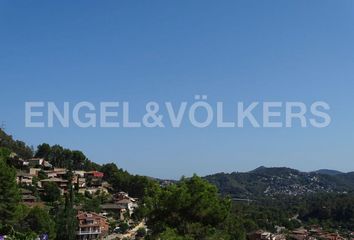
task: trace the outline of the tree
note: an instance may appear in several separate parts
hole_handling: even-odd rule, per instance
[[[87,161],[87,157],[80,151],[72,151],[72,155],[73,167],[74,169],[78,169],[82,170],[84,167],[85,161]]]
[[[6,226],[14,224],[16,221],[16,215],[18,207],[20,200],[20,196],[18,187],[16,181],[16,172],[13,168],[9,167],[6,163],[6,158],[9,156],[10,152],[8,149],[0,148],[0,230]]]
[[[33,153],[32,149],[23,142],[22,141],[14,140],[13,137],[7,134],[1,129],[0,130],[0,147],[9,149],[10,151],[16,153],[20,158],[27,159],[32,157]]]
[[[47,160],[48,160],[48,157],[51,151],[51,148],[49,144],[45,143],[42,144],[38,146],[37,145],[37,150],[35,154],[35,157],[38,158],[43,158]]]
[[[38,173],[38,178],[39,180],[43,180],[48,178],[46,173],[42,170],[41,169]]]
[[[149,189],[154,188],[156,181],[150,179],[144,176],[132,175],[122,169],[118,168],[113,162],[108,164],[104,164],[101,168],[101,170],[104,174],[104,180],[111,184],[115,192],[124,191],[128,193],[132,196],[140,199],[144,197]]]
[[[30,211],[28,215],[21,221],[21,227],[22,231],[29,233],[33,232],[37,234],[38,235],[44,234],[48,234],[50,240],[51,239],[55,239],[56,234],[55,229],[55,223],[51,218],[47,211],[38,207],[33,207]]]
[[[51,202],[52,203],[59,200],[61,195],[60,189],[58,187],[56,183],[52,182],[47,182],[49,183],[45,183],[43,187],[44,191],[42,195],[42,199],[47,202]]]
[[[145,203],[148,209],[148,217],[147,221],[148,227],[152,230],[153,234],[157,235],[162,233],[168,229],[175,229],[177,234],[183,236],[189,236],[193,239],[203,239],[209,236],[212,236],[218,232],[218,230],[223,230],[230,213],[231,203],[229,199],[225,199],[220,197],[215,186],[210,184],[196,175],[189,179],[182,179],[179,183],[163,188],[153,196],[145,199]]]
[[[107,163],[109,164],[104,164],[101,169],[101,170],[104,174],[103,180],[110,182],[113,182],[115,175],[119,173],[119,168],[115,165],[117,164],[111,163]]]
[[[175,229],[167,228],[165,231],[160,234],[159,235],[159,239],[168,240],[192,240],[194,239],[186,236],[183,236],[179,235]]]
[[[100,197],[95,197],[91,198],[86,198],[84,202],[83,209],[85,211],[89,212],[93,212],[100,213],[101,211],[101,206],[100,208],[101,202],[99,198]]]
[[[56,220],[57,226],[57,239],[60,240],[64,239],[69,240],[75,240],[76,237],[75,232],[76,234],[77,224],[77,213],[75,209],[74,208],[74,194],[73,187],[71,183],[71,181],[69,181],[68,187],[68,191],[65,196],[65,206],[66,207],[59,209],[59,213]],[[71,168],[68,173],[68,176],[72,176],[72,173]]]
[[[50,163],[54,166],[59,167],[64,167],[64,162],[65,158],[63,152],[64,150],[62,146],[58,145],[55,145],[51,147],[50,152],[48,156],[48,159]]]
[[[101,166],[87,159],[83,152],[75,150],[73,151],[69,149],[64,148],[58,144],[51,146],[46,143],[42,143],[44,144],[39,145],[36,152],[35,157],[43,158],[49,161],[53,166],[63,168],[72,168],[76,170],[86,170],[84,171],[100,170]]]

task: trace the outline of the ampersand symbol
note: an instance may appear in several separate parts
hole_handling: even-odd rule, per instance
[[[146,106],[146,113],[143,118],[143,123],[145,126],[150,128],[155,127],[165,127],[162,121],[163,116],[157,114],[159,110],[159,106],[158,103],[154,102],[149,102]],[[149,120],[150,118],[150,122]]]

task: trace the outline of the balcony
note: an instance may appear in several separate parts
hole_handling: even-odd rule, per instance
[[[81,230],[76,232],[76,235],[100,235],[102,233],[101,230],[97,229],[98,230],[85,230],[87,231],[83,230],[83,231]]]

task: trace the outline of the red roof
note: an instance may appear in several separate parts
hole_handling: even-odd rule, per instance
[[[102,172],[94,171],[88,173],[91,174],[95,177],[102,178],[104,175]]]

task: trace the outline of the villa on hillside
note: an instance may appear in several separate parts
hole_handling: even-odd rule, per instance
[[[17,184],[19,184],[28,185],[28,186],[32,185],[33,179],[33,175],[31,175],[31,174],[20,171],[19,170],[16,174],[16,180]]]
[[[77,216],[77,217],[79,224],[76,234],[78,240],[104,239],[103,238],[108,234],[109,229],[109,225],[107,219],[95,213],[81,212],[79,212]]]

